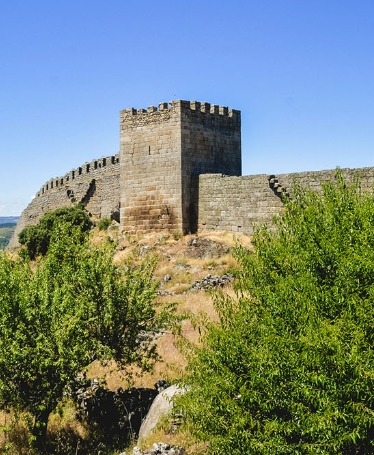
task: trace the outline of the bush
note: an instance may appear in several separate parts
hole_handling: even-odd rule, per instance
[[[90,230],[93,224],[86,210],[80,205],[76,205],[74,206],[61,208],[51,212],[46,213],[39,221],[37,225],[28,226],[20,232],[19,237],[20,244],[25,246],[27,255],[30,259],[34,259],[39,255],[44,255],[47,253],[53,232],[59,224],[66,223],[72,227],[75,226],[79,227],[83,238],[86,232]]]
[[[102,218],[98,221],[97,225],[100,231],[105,230],[109,229],[108,228],[111,224],[111,219],[109,218]]]
[[[163,322],[161,313],[156,314],[153,304],[157,283],[153,280],[154,260],[149,257],[135,267],[130,263],[125,265],[113,264],[113,246],[109,243],[100,247],[89,244],[88,237],[82,238],[81,227],[61,222],[53,230],[47,254],[34,264],[24,259],[14,260],[0,252],[0,409],[12,409],[16,414],[23,412],[30,416],[27,422],[30,431],[32,445],[37,448],[44,448],[48,417],[62,398],[65,386],[69,383],[94,360],[114,360],[120,367],[134,362],[145,367],[156,355],[151,339],[144,334],[156,332]]]
[[[240,265],[235,299],[222,295],[216,298],[215,304],[220,316],[220,324],[207,324],[202,344],[189,364],[190,375],[185,381],[192,389],[184,398],[188,421],[197,437],[210,442],[211,453],[250,454],[374,454],[374,231],[374,199],[372,194],[362,193],[358,182],[349,185],[338,171],[336,182],[325,184],[320,194],[296,187],[293,199],[286,204],[285,214],[276,221],[277,230],[260,229],[254,236],[255,251],[251,253],[238,245],[235,253]]]

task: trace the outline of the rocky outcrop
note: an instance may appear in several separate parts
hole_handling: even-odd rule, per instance
[[[194,258],[207,259],[211,259],[220,257],[225,254],[229,253],[230,249],[227,245],[216,242],[210,239],[197,237],[192,239],[188,242],[187,247],[186,254],[190,257]]]
[[[163,417],[170,413],[173,407],[173,398],[177,395],[183,393],[183,389],[176,385],[172,385],[161,392],[154,400],[150,408],[146,417],[142,423],[141,427],[140,427],[138,439],[139,441],[143,440],[150,435],[160,421]]]

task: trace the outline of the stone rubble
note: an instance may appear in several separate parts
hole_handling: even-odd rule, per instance
[[[133,455],[185,455],[185,451],[182,447],[170,445],[160,442],[158,443],[154,443],[150,449],[143,451],[136,446],[133,450]],[[126,451],[119,455],[128,455]]]
[[[232,282],[234,279],[233,275],[229,274],[225,274],[221,276],[216,276],[218,275],[213,276],[209,274],[209,275],[205,276],[202,280],[198,280],[193,283],[191,290],[193,291],[208,290],[214,287],[222,287]]]
[[[225,274],[220,276],[208,274],[200,280],[196,280],[192,283],[191,288],[187,291],[195,292],[202,291],[206,291],[212,288],[217,287],[223,287],[228,284],[232,283],[234,280],[234,276],[231,274]],[[157,295],[162,296],[171,295],[175,295],[177,292],[160,289],[157,291]],[[170,280],[171,278],[166,279],[162,280],[165,282]]]
[[[83,420],[89,423],[97,426],[105,431],[109,438],[117,438],[119,442],[123,443],[132,439],[138,435],[141,425],[157,395],[168,387],[168,383],[164,380],[160,380],[155,383],[154,389],[148,388],[130,388],[126,390],[120,388],[115,391],[112,391],[101,385],[97,379],[90,380],[86,379],[84,375],[80,375],[72,383],[65,393],[75,401],[77,408],[76,416],[78,420]]]

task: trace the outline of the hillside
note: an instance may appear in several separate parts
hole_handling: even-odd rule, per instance
[[[120,236],[117,224],[113,223],[106,231],[101,231],[96,228],[93,232],[93,241],[98,243],[104,240],[107,236],[117,243],[115,260],[119,261],[131,257],[136,261],[149,254],[157,256],[157,265],[154,275],[160,283],[156,304],[175,303],[177,314],[184,315],[181,325],[182,336],[194,343],[199,342],[199,332],[191,321],[197,316],[203,314],[211,320],[216,317],[214,309],[211,291],[216,288],[224,288],[226,292],[231,292],[233,278],[231,274],[237,265],[231,254],[231,248],[238,240],[246,246],[250,246],[250,238],[242,233],[238,236],[225,232],[212,232],[198,235],[182,236],[175,234],[151,234],[140,236]],[[160,357],[152,371],[141,375],[136,368],[119,371],[114,364],[109,363],[104,366],[97,362],[93,363],[87,373],[88,379],[96,379],[105,384],[109,390],[114,391],[120,388],[139,387],[154,388],[156,382],[163,379],[171,383],[183,376],[187,361],[178,346],[180,339],[169,328],[156,335],[156,341]],[[74,432],[83,436],[87,434],[84,426],[76,419],[74,410],[71,405],[63,405],[49,420],[49,433],[59,435],[63,432]],[[149,447],[155,442],[161,441],[185,447],[188,455],[199,453],[189,435],[179,431],[169,431],[172,423],[166,423],[160,430],[145,441],[144,445]],[[9,417],[0,414],[0,426],[7,424]],[[0,434],[0,448],[4,445],[7,436]],[[22,429],[15,431],[15,438],[20,441]],[[127,373],[132,373],[131,379]]]
[[[178,313],[189,313],[196,315],[204,313],[210,318],[215,318],[211,291],[216,288],[225,288],[228,292],[232,287],[232,280],[231,273],[236,265],[231,253],[231,249],[237,241],[250,248],[250,237],[244,234],[235,235],[227,232],[213,232],[197,235],[190,235],[181,237],[162,234],[150,234],[139,237],[126,237],[118,238],[115,226],[109,229],[109,235],[118,241],[116,260],[120,260],[129,257],[141,258],[148,254],[155,254],[157,258],[157,266],[155,272],[155,278],[159,280],[160,284],[157,301],[161,303],[176,302]],[[157,380],[162,379],[173,380],[179,378],[183,372],[185,360],[175,345],[175,337],[170,331],[166,331],[159,338],[157,342],[160,356],[160,361],[156,364],[153,372],[142,376],[133,378],[134,385],[141,387],[152,387]],[[108,374],[105,371],[108,387],[113,389],[120,386],[128,386],[121,372]],[[193,329],[191,322],[186,320],[182,323],[183,333],[193,341],[198,341],[198,332]],[[93,376],[104,373],[100,367],[94,365],[89,373]],[[96,242],[106,235],[101,232],[96,236]]]
[[[116,277],[128,272],[129,284],[137,283],[125,259],[137,264],[150,254],[157,257],[157,269],[151,268],[146,282],[118,299],[117,314],[131,294],[131,307],[140,318],[134,344],[128,344],[124,334],[131,325],[125,314],[116,320],[127,321],[120,326],[112,324],[104,326],[100,333],[106,336],[114,326],[115,348],[125,339],[132,352],[147,339],[156,340],[160,357],[153,371],[143,375],[132,365],[119,372],[113,363],[99,364],[91,361],[96,357],[93,332],[85,330],[87,340],[82,352],[95,352],[65,377],[70,378],[87,371],[89,381],[77,379],[79,395],[72,386],[57,413],[48,421],[50,435],[57,440],[65,430],[75,435],[85,429],[72,412],[72,398],[77,401],[83,395],[85,416],[98,409],[101,424],[106,424],[110,415],[118,428],[117,434],[124,434],[120,413],[103,412],[97,400],[109,396],[127,412],[125,417],[130,424],[129,435],[135,437],[149,408],[139,413],[138,426],[132,425],[131,418],[134,414],[123,397],[130,387],[147,388],[153,399],[157,394],[155,382],[172,384],[185,375],[188,354],[194,351],[192,344],[203,343],[199,353],[189,364],[188,394],[172,420],[165,418],[161,427],[144,441],[144,449],[159,441],[184,447],[186,455],[207,454],[207,445],[197,445],[181,422],[185,418],[197,426],[193,434],[209,442],[213,453],[238,453],[250,443],[252,453],[268,454],[269,447],[280,453],[293,453],[300,448],[314,454],[326,446],[325,453],[373,453],[372,399],[370,369],[373,365],[372,334],[373,308],[373,238],[372,234],[373,194],[362,192],[359,181],[349,186],[339,172],[337,184],[327,184],[321,193],[298,189],[274,232],[260,233],[256,238],[256,253],[251,254],[251,237],[215,231],[186,236],[156,233],[139,236],[121,235],[119,226],[108,219],[97,223],[89,240],[98,244],[109,239],[115,249],[114,259],[119,265],[114,271]],[[99,317],[109,314],[116,292],[106,292],[100,283],[112,266],[112,249],[105,269],[80,252],[100,253],[78,237],[73,250],[63,250],[73,230],[65,224],[69,229],[51,251],[58,254],[45,282],[57,284],[58,294],[76,271],[71,265],[80,260],[81,268],[77,270],[78,292],[67,294],[68,303],[79,301],[81,285],[91,275],[83,291],[98,290],[93,301]],[[184,351],[179,348],[180,335],[172,331],[170,325],[148,326],[146,322],[158,320],[153,312],[148,317],[135,304],[143,289],[152,289],[153,277],[160,283],[157,296],[152,292],[152,301],[161,304],[173,302],[176,307],[168,313],[179,315]],[[232,299],[238,267],[231,249],[237,242],[244,246],[238,253],[241,270],[238,282],[240,300]],[[59,317],[48,338],[70,323],[78,313],[73,306],[73,313],[59,312],[59,316],[67,314],[68,324],[62,325]],[[2,326],[10,327],[8,339],[14,344],[13,312]],[[39,309],[27,294],[30,309],[22,320],[20,326],[35,308],[39,319]],[[27,361],[36,359],[36,371],[42,366],[32,345]],[[216,319],[215,303],[219,304],[222,325],[208,324]],[[228,298],[216,300],[213,290],[222,288]],[[1,281],[5,297],[8,285],[8,267]],[[4,315],[17,299],[17,295],[2,307]],[[33,292],[40,289],[47,297],[53,295],[37,282]],[[13,370],[25,371],[19,368],[19,346]],[[105,295],[109,296],[110,306],[104,306],[101,299]],[[6,428],[6,416],[0,414],[0,426]],[[87,445],[98,432],[87,432]],[[59,281],[55,277],[58,270],[67,270]],[[205,326],[197,320],[200,315],[208,322]],[[352,406],[352,383],[356,388],[353,394],[356,406]],[[87,305],[84,299],[82,313],[87,314]],[[27,338],[36,339],[27,335],[19,338],[23,344]],[[68,257],[69,269],[61,269]],[[62,305],[51,307],[48,299],[47,312]],[[304,434],[308,436],[307,443],[299,436]],[[207,336],[199,340],[205,327]],[[296,427],[293,415],[299,416]],[[136,449],[133,454],[146,455]],[[93,319],[89,314],[89,330]],[[38,383],[44,384],[44,375]]]

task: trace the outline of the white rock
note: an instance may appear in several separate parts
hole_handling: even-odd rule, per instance
[[[171,410],[173,406],[173,400],[172,398],[176,395],[184,393],[182,389],[176,385],[172,385],[164,390],[156,396],[149,410],[147,415],[142,423],[139,433],[138,440],[144,439],[150,435],[152,431],[164,416],[168,414]]]

